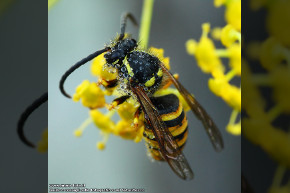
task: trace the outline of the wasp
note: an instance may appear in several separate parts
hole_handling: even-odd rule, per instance
[[[137,23],[134,17],[130,13],[126,13],[121,16],[121,32],[114,43],[92,54],[78,62],[65,72],[61,78],[59,86],[62,94],[70,99],[72,97],[64,90],[64,83],[68,76],[78,68],[104,52],[104,57],[108,66],[115,68],[118,73],[117,79],[106,82],[106,88],[114,87],[120,84],[124,95],[112,101],[117,105],[121,104],[132,96],[140,105],[135,114],[137,117],[142,111],[144,115],[145,128],[144,135],[147,139],[147,145],[151,152],[153,158],[166,161],[174,172],[182,179],[192,179],[194,175],[191,168],[182,152],[187,136],[187,121],[183,110],[179,100],[176,95],[166,95],[157,97],[153,94],[165,84],[171,81],[188,104],[194,114],[202,123],[216,151],[221,151],[223,148],[223,140],[220,132],[213,121],[201,105],[197,101],[179,82],[164,65],[158,57],[139,48],[136,40],[129,36],[125,36],[126,23],[128,18],[137,26]],[[149,137],[151,132],[154,136]],[[169,118],[172,120],[167,120]]]

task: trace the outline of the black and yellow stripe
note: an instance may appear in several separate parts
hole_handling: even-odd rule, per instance
[[[177,96],[173,94],[168,94],[170,95],[166,95],[158,97],[150,97],[152,103],[156,108],[162,119],[175,140],[180,148],[182,150],[186,142],[188,133],[188,124],[185,113],[183,109],[182,104],[179,100]],[[143,135],[149,152],[151,156],[156,160],[163,160],[162,156],[160,155],[158,142],[156,140],[151,128],[145,123],[145,129]]]

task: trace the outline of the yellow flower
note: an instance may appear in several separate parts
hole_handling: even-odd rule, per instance
[[[227,4],[226,13],[225,11],[225,16],[227,23],[232,25],[236,30],[241,31],[241,0],[231,0],[230,3]]]
[[[97,149],[101,150],[101,151],[105,149],[106,148],[106,144],[109,138],[109,133],[102,131],[99,133],[103,136],[103,140],[98,142],[97,143],[96,145]]]
[[[104,57],[104,55],[105,53],[102,54],[93,59],[93,61],[91,67],[91,73],[95,76],[100,76],[103,69],[103,67],[106,63],[106,61]]]
[[[109,133],[113,132],[114,128],[115,128],[115,124],[111,119],[112,114],[109,114],[105,115],[98,110],[96,109],[90,111],[90,116],[92,119],[95,125],[104,132]]]
[[[267,192],[272,193],[289,193],[290,192],[290,188],[289,185],[286,184],[286,185],[279,187],[271,187],[269,191]]]
[[[160,60],[165,66],[169,71],[170,69],[170,58],[168,57],[164,57],[164,49],[160,48],[160,49],[152,47],[150,47],[149,50],[149,52],[153,54],[159,58]]]
[[[235,71],[237,75],[241,76],[241,46],[238,44],[233,44],[233,45],[229,47],[230,63],[231,68]]]
[[[244,92],[243,95],[243,100],[244,98],[242,105],[243,105],[243,109],[247,110],[247,112],[250,116],[261,115],[263,114],[263,109],[265,106],[265,102],[262,98],[257,87],[255,86],[250,78],[245,78],[243,79],[242,80],[242,86],[245,88],[247,88],[247,92]],[[244,62],[242,67],[244,73],[250,77],[254,76],[251,73],[247,63],[245,62]]]
[[[104,150],[106,146],[104,142],[97,142],[97,148],[100,150]]]
[[[225,4],[227,0],[214,0],[214,5],[215,7],[219,7]]]
[[[222,95],[222,98],[233,108],[239,111],[240,113],[241,109],[241,89],[229,84],[228,85]]]
[[[143,122],[142,124],[140,123],[136,129],[133,125],[133,121],[131,120],[120,120],[117,124],[114,131],[114,134],[120,136],[125,139],[134,140],[135,142],[139,142],[142,140],[144,128]]]
[[[218,96],[222,97],[231,107],[239,111],[241,111],[241,89],[240,89],[235,86],[230,85],[225,78],[217,79],[210,78],[208,83],[211,91]]]
[[[118,106],[120,107],[117,110],[117,111],[121,119],[128,120],[133,120],[134,116],[134,112],[135,113],[137,109],[138,108],[133,105],[134,102],[132,98],[129,99],[129,100]]]
[[[214,28],[213,29],[211,32],[211,35],[213,39],[218,40],[220,40],[222,33],[222,31],[223,29],[219,27],[216,27]]]
[[[206,73],[210,73],[217,70],[222,71],[224,71],[224,68],[217,54],[216,53],[214,44],[211,39],[208,38],[208,34],[210,30],[210,24],[206,23],[202,25],[203,32],[200,40],[198,44],[193,40],[188,40],[186,44],[187,48],[187,52],[190,54],[194,54],[197,60],[199,66],[202,70],[202,71]]]
[[[82,132],[84,131],[77,129],[79,130],[75,130],[74,135],[77,137],[81,137],[82,136]]]
[[[260,146],[274,159],[279,163],[282,165],[287,166],[285,167],[290,168],[290,142],[289,137],[287,133],[279,129],[274,128],[269,122],[263,119],[259,119],[255,118],[256,119],[243,119],[243,133],[247,139],[251,141],[251,142]]]
[[[271,37],[262,43],[260,54],[260,60],[261,64],[265,69],[270,70],[274,69],[274,68],[282,62],[284,58],[285,58],[281,52],[281,46],[277,40],[275,38]],[[279,50],[280,48],[280,52]]]
[[[290,11],[289,13],[290,7],[290,2],[286,0],[287,1],[281,0],[277,0],[272,3],[269,7],[269,11],[267,17],[267,21],[266,19],[268,29],[270,34],[275,37],[278,41],[282,43],[283,45],[290,46],[290,36],[289,38],[290,30],[290,24],[289,26],[290,20]]]
[[[270,1],[266,0],[251,0],[250,3],[250,5],[251,9],[256,10],[257,10],[266,5],[268,5],[266,4]]]
[[[92,118],[90,116],[88,119],[84,121],[80,127],[74,131],[74,135],[77,137],[81,137],[83,133],[83,132],[87,127],[87,126],[93,122]]]
[[[241,133],[241,124],[239,123],[237,124],[228,124],[226,129],[227,129],[228,132],[234,135],[240,135]]]
[[[191,39],[186,42],[186,47],[187,51],[190,55],[194,55],[197,61],[199,67],[206,73],[211,73],[213,78],[210,78],[208,82],[209,89],[216,95],[220,97],[230,106],[234,109],[234,112],[241,112],[241,89],[235,86],[230,84],[229,81],[235,76],[241,76],[241,33],[237,30],[241,30],[234,23],[230,23],[223,28],[216,28],[212,33],[213,38],[221,41],[226,48],[216,49],[212,40],[208,38],[208,34],[210,30],[210,25],[206,23],[202,25],[203,32],[201,38],[199,42]],[[239,113],[234,113],[235,116],[230,119],[234,120],[228,124],[227,129],[228,132],[234,135],[240,135],[241,131],[241,123],[234,123]],[[237,7],[235,6],[239,5],[236,0],[230,0],[226,1],[215,1],[215,6],[219,6],[225,4],[228,10],[228,14],[233,14],[230,12],[236,11]],[[225,66],[221,63],[221,58],[229,58],[229,64],[232,70],[225,74]],[[236,22],[237,18],[233,18],[232,22]]]
[[[106,66],[106,61],[104,57],[105,52],[94,59],[92,64],[91,67],[91,73],[96,76],[100,77],[102,79],[107,80],[105,81],[113,80],[117,78],[117,74],[116,70],[111,67]]]
[[[286,91],[290,89],[289,79],[290,75],[290,72],[288,68],[282,64],[281,57],[275,53],[275,46],[277,46],[277,42],[273,38],[267,40],[262,47],[263,59],[265,62],[268,54],[268,59],[272,61],[273,66],[269,63],[264,63],[263,66],[270,72],[267,74],[251,74],[246,62],[243,66],[243,71],[251,78],[244,79],[242,84],[247,90],[244,96],[244,101],[243,106],[249,118],[243,118],[243,133],[245,137],[253,143],[258,145],[275,160],[280,164],[290,168],[290,156],[289,152],[290,142],[288,134],[285,132],[272,126],[271,124],[282,112],[289,112],[289,95]],[[273,88],[273,97],[276,102],[275,106],[267,112],[265,110],[265,102],[254,83],[258,85],[262,83],[263,86],[268,86]]]
[[[37,151],[41,153],[47,152],[48,150],[48,129],[45,129],[42,134],[42,137],[40,141],[38,142],[37,147]]]
[[[186,47],[188,54],[193,55],[195,55],[196,50],[197,46],[198,43],[193,39],[189,39],[186,43]]]
[[[227,47],[228,47],[234,43],[235,41],[239,40],[240,33],[235,30],[232,25],[227,25],[222,29],[221,34],[221,42]]]
[[[227,79],[226,81],[225,77],[221,77],[223,78],[210,78],[208,82],[209,89],[215,94],[218,96],[221,96],[225,86],[226,86],[227,83],[228,85]]]
[[[272,71],[271,72],[269,78],[272,81],[270,81],[274,90],[273,94],[274,94],[273,98],[280,107],[282,107],[283,111],[289,113],[290,111],[290,86],[290,71],[288,67],[284,66],[279,66],[281,67],[278,67]]]
[[[247,43],[245,50],[246,56],[248,56],[248,58],[254,60],[258,60],[260,56],[261,50],[261,44],[262,46],[261,42],[257,41],[254,41]]]
[[[76,92],[73,96],[73,101],[77,102],[77,101],[81,100],[83,106],[91,108],[101,108],[105,106],[105,97],[103,91],[98,87],[96,83],[91,83],[87,80],[85,80],[77,87]]]

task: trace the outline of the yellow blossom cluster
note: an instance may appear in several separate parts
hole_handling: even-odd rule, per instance
[[[243,65],[243,71],[248,77],[242,79],[242,84],[246,91],[243,95],[244,98],[242,107],[245,111],[248,117],[243,119],[243,135],[254,144],[259,146],[272,158],[278,162],[279,166],[273,180],[273,183],[269,189],[269,193],[279,193],[290,192],[289,180],[287,185],[282,185],[283,176],[286,168],[290,169],[290,134],[274,125],[274,121],[282,114],[289,114],[290,110],[290,51],[289,47],[290,43],[290,39],[289,35],[290,31],[289,25],[286,24],[290,22],[290,5],[289,1],[281,0],[274,1],[258,0],[252,0],[251,5],[252,9],[256,10],[263,7],[267,9],[266,24],[270,36],[264,42],[253,42],[247,45],[247,54],[251,60],[256,60],[266,72],[260,73],[252,73],[250,62],[246,61]],[[270,109],[268,100],[264,98],[260,92],[260,88],[271,88],[272,103]]]
[[[91,66],[91,71],[92,75],[98,77],[98,82],[92,82],[85,80],[76,88],[76,92],[73,96],[73,101],[77,102],[81,101],[82,105],[89,108],[89,117],[74,133],[76,137],[80,137],[87,126],[92,123],[100,129],[104,140],[97,142],[96,146],[100,150],[104,149],[109,137],[111,134],[122,137],[124,139],[132,140],[137,143],[142,140],[144,128],[144,116],[142,113],[137,119],[134,115],[139,106],[137,102],[131,98],[130,98],[123,103],[117,106],[114,101],[110,104],[106,104],[106,97],[111,95],[117,97],[121,95],[117,86],[114,88],[106,88],[107,82],[117,79],[117,74],[116,70],[107,66],[104,57],[104,53],[94,59]],[[169,85],[166,85],[156,93],[156,96],[171,93],[176,94],[182,102],[185,110],[189,110],[188,106],[176,89],[168,88]],[[169,57],[163,57],[164,49],[150,48],[148,52],[158,57],[169,70],[170,68]],[[119,115],[119,119],[116,123],[111,117],[115,114]],[[107,113],[103,113],[103,110],[99,110],[102,108],[107,108]]]
[[[233,111],[227,126],[227,131],[234,135],[241,135],[241,122],[236,123],[236,119],[241,111],[241,90],[240,85],[238,86],[231,84],[230,81],[235,77],[241,77],[241,0],[215,0],[213,4],[217,7],[224,5],[225,7],[226,5],[225,18],[228,24],[222,28],[215,28],[211,30],[209,22],[202,25],[202,34],[200,40],[198,41],[191,39],[186,42],[186,47],[188,54],[195,56],[198,65],[204,73],[208,73],[212,75],[208,82],[209,89],[216,95],[222,98],[227,104],[233,108]],[[210,30],[212,34],[213,39],[220,41],[225,48],[216,49],[214,42],[209,36]],[[227,58],[230,70],[226,72],[227,67],[222,63],[222,58]]]

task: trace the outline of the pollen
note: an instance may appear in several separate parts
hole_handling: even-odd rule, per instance
[[[168,57],[164,57],[164,49],[160,48],[150,47],[148,51],[154,55],[159,58],[159,59],[164,65],[169,71],[170,69],[170,58]]]
[[[232,134],[235,135],[240,135],[241,133],[241,124],[229,124],[227,127],[227,131]]]
[[[85,80],[77,87],[76,92],[73,96],[73,101],[77,102],[77,101],[81,100],[83,106],[91,108],[100,108],[105,106],[105,101],[104,92],[98,87],[96,83],[91,83],[87,80]]]
[[[78,137],[82,136],[83,131],[81,130],[75,130],[74,133],[75,136]]]
[[[114,101],[110,104],[106,105],[107,109],[110,110],[114,109],[118,104],[118,102],[116,101]]]
[[[97,148],[100,150],[104,150],[106,146],[105,143],[101,142],[97,142]]]

